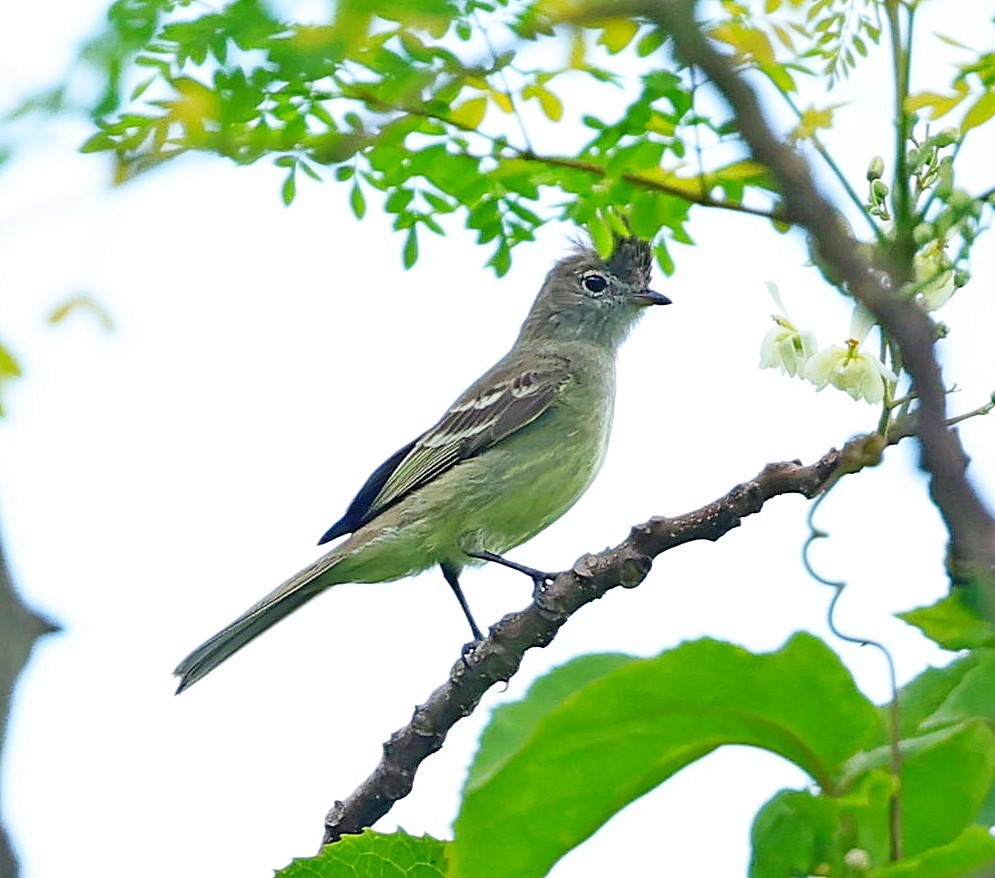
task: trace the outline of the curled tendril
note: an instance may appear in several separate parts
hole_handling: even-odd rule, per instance
[[[902,852],[900,795],[901,785],[900,716],[896,670],[892,654],[881,642],[868,638],[853,636],[842,632],[836,624],[835,613],[837,604],[847,584],[844,580],[830,580],[816,572],[809,557],[809,549],[815,541],[830,536],[814,524],[814,517],[820,506],[838,479],[839,472],[830,477],[827,486],[811,506],[807,518],[809,533],[802,550],[803,563],[808,574],[819,583],[834,589],[834,593],[827,609],[827,624],[833,635],[841,640],[863,646],[873,646],[884,656],[888,669],[891,692],[891,702],[889,708],[889,732],[890,770],[897,783],[890,802],[890,836],[892,861],[900,859]]]

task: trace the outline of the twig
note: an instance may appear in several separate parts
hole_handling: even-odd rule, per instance
[[[622,179],[641,189],[672,195],[700,206],[716,208],[760,217],[780,222],[791,222],[791,218],[780,208],[766,209],[714,198],[706,193],[696,193],[688,186],[681,187],[637,173],[626,172],[619,175]],[[367,88],[347,88],[342,86],[343,96],[383,110],[401,113],[449,125],[459,130],[476,135],[496,145],[500,139],[436,111],[416,106],[401,105],[384,101]],[[606,168],[596,163],[568,157],[535,153],[529,148],[523,150],[506,144],[512,158],[532,163],[577,170],[603,179],[608,176]],[[317,161],[324,161],[318,156]]]
[[[688,187],[673,186],[638,173],[624,172],[620,177],[638,188],[668,194],[697,205],[707,207],[713,207],[760,217],[780,222],[790,222],[791,218],[783,211],[776,208],[772,209],[756,208],[737,202],[732,202],[713,198],[705,192],[695,193]],[[607,177],[607,169],[599,164],[573,158],[538,154],[527,152],[521,152],[516,157],[523,160],[580,171],[601,177]],[[688,180],[689,185],[696,181]]]

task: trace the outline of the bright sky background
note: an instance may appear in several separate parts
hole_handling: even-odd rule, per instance
[[[573,228],[547,228],[500,282],[483,266],[488,254],[457,226],[446,239],[422,239],[422,259],[411,273],[400,268],[400,239],[375,207],[358,224],[347,209],[345,188],[301,180],[298,201],[288,210],[279,202],[280,173],[266,163],[243,169],[209,157],[188,159],[113,191],[105,159],[74,153],[87,128],[41,128],[15,162],[0,171],[1,338],[20,356],[27,374],[7,394],[8,417],[0,425],[0,511],[12,573],[26,600],[65,627],[39,645],[17,695],[3,771],[2,806],[28,878],[73,874],[259,878],[318,847],[324,812],[374,769],[383,742],[446,676],[468,634],[458,608],[438,572],[392,584],[338,587],[287,620],[178,699],[170,672],[180,658],[318,553],[314,541],[338,517],[372,468],[434,421],[454,397],[507,349],[549,266],[566,251]],[[763,282],[777,282],[796,322],[815,330],[823,346],[846,339],[850,311],[817,280],[798,238],[777,236],[762,220],[698,212],[691,228],[699,246],[677,248],[678,273],[656,283],[675,305],[649,312],[622,353],[613,446],[598,482],[568,515],[511,557],[554,571],[625,536],[635,522],[698,508],[778,459],[812,460],[877,421],[869,406],[756,367],[773,308]],[[783,497],[715,545],[690,545],[661,557],[642,588],[615,592],[577,615],[548,649],[532,651],[506,692],[494,691],[421,769],[413,792],[377,827],[448,837],[463,774],[490,707],[521,696],[536,675],[583,652],[614,649],[649,656],[685,640],[710,635],[769,651],[799,628],[825,635],[828,592],[800,568],[806,502]],[[889,451],[884,466],[847,480],[823,507],[820,523],[833,534],[815,553],[826,575],[851,581],[838,616],[843,627],[891,646],[902,680],[949,658],[889,614],[943,595],[943,535],[909,445]],[[776,789],[807,783],[790,765],[754,750],[728,749],[710,757],[636,803],[553,871],[554,878],[665,871],[676,874],[737,875],[746,869],[750,816]],[[53,81],[99,16],[102,2],[63,2],[47,7],[41,32],[31,4],[10,6],[0,33],[0,79],[11,96]],[[941,315],[953,332],[942,348],[954,413],[981,405],[995,387],[993,261],[990,239],[977,248],[974,277]],[[889,151],[884,56],[878,70],[838,89],[840,101],[854,100],[831,141],[856,182],[873,153]],[[468,599],[482,625],[527,605],[530,583],[506,570],[482,569],[464,577]],[[992,45],[992,26],[972,3],[924,3],[920,36],[939,29],[977,47]],[[994,421],[964,424],[976,482],[995,498]],[[879,655],[831,640],[871,698],[886,697],[886,673]],[[55,328],[44,319],[55,306],[79,292],[94,295],[113,316],[117,329],[109,335],[83,312]],[[973,192],[990,187],[991,127],[966,147]],[[956,51],[933,41],[916,87],[943,85]]]

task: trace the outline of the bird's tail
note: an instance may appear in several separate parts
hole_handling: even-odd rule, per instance
[[[198,647],[176,667],[173,674],[180,677],[177,694],[199,680],[259,635],[300,607],[323,590],[339,581],[329,575],[342,555],[333,550],[282,584],[226,627]]]

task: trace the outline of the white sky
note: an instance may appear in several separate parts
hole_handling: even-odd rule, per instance
[[[422,241],[422,261],[408,274],[400,268],[400,240],[373,204],[363,224],[351,218],[345,188],[301,180],[298,201],[288,210],[278,202],[280,173],[264,163],[245,169],[211,158],[189,159],[112,192],[104,159],[74,153],[85,127],[40,130],[29,149],[0,173],[1,338],[20,356],[27,373],[6,396],[9,417],[0,423],[0,511],[12,572],[27,602],[62,622],[65,632],[40,644],[18,691],[3,769],[2,807],[29,878],[76,874],[259,878],[318,847],[324,812],[373,770],[383,741],[445,677],[467,635],[459,609],[437,572],[394,584],[337,587],[279,626],[178,699],[170,671],[187,652],[316,555],[315,540],[341,513],[372,468],[436,419],[453,397],[507,349],[550,263],[564,253],[572,228],[548,228],[535,245],[517,250],[513,272],[498,282],[466,231]],[[870,407],[756,367],[772,308],[763,282],[776,281],[794,317],[828,345],[846,338],[850,311],[818,282],[797,239],[776,235],[761,221],[699,212],[691,228],[699,246],[677,248],[678,274],[657,284],[676,304],[649,312],[622,354],[614,441],[600,479],[568,516],[511,556],[532,565],[559,570],[654,514],[679,514],[711,500],[773,460],[814,458],[877,421]],[[489,708],[521,695],[537,674],[584,651],[620,650],[649,656],[687,639],[713,635],[766,651],[800,628],[824,635],[829,590],[805,577],[799,561],[806,503],[783,497],[715,545],[690,545],[660,558],[642,588],[615,592],[577,615],[548,649],[533,651],[506,692],[493,692],[422,767],[413,791],[378,827],[447,837],[465,767]],[[944,593],[943,535],[910,447],[890,450],[884,466],[847,480],[822,509],[821,522],[832,534],[815,555],[827,574],[852,582],[840,608],[840,625],[892,647],[902,680],[947,657],[889,613],[932,601]],[[741,874],[748,858],[749,818],[777,788],[806,784],[801,772],[762,752],[729,749],[710,757],[635,804],[554,869],[554,878],[600,875],[650,862],[676,874]],[[942,348],[955,412],[976,407],[995,389],[993,259],[987,241],[977,249],[973,282],[942,312],[954,332]],[[27,4],[5,11],[0,72],[13,94],[52,81],[102,5],[63,2],[46,19],[44,53],[22,35],[37,32]],[[889,150],[884,67],[839,98],[857,100],[832,141],[857,182],[872,154]],[[467,596],[481,625],[527,604],[530,584],[508,571],[484,569],[465,576]],[[991,25],[963,4],[935,2],[923,9],[945,31],[973,45],[991,45]],[[994,421],[963,425],[975,480],[995,497]],[[44,320],[54,306],[83,291],[108,308],[118,327],[108,336],[84,313],[53,329]],[[871,698],[886,696],[886,675],[878,654],[833,642]],[[972,192],[990,187],[991,128],[967,147]],[[952,49],[928,53],[943,78]]]

